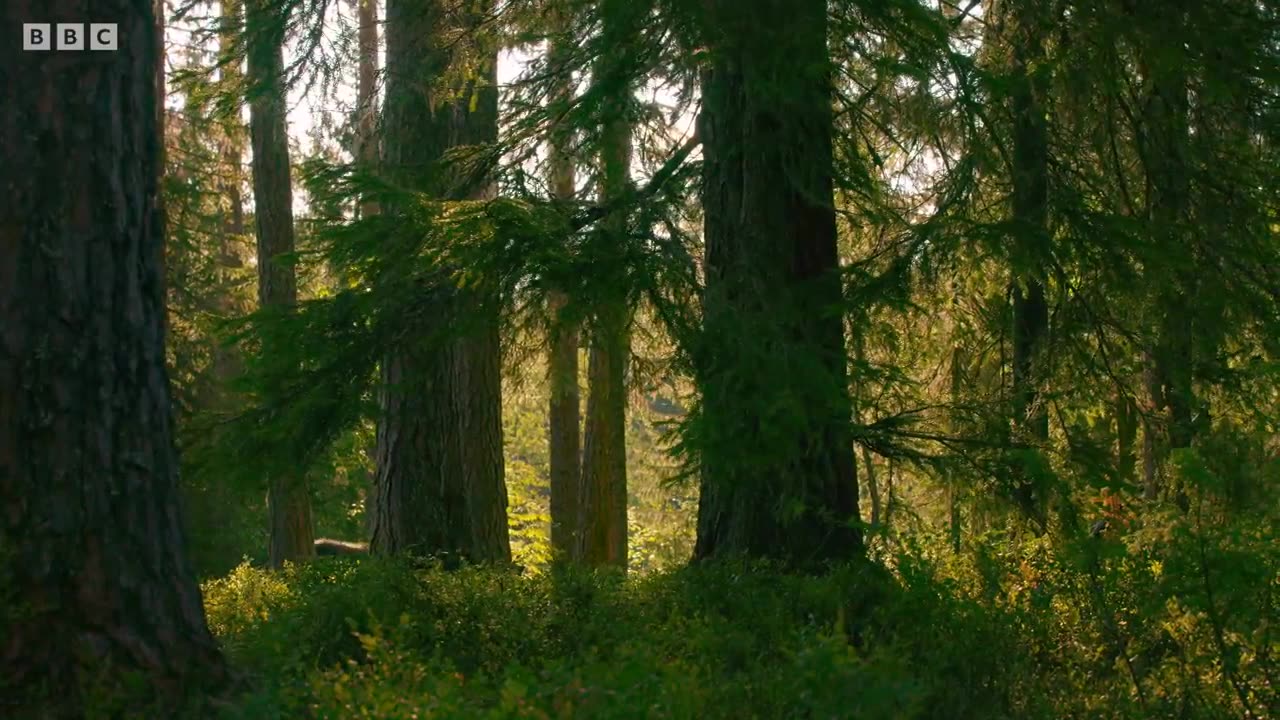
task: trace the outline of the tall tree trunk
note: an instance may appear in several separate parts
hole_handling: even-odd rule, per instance
[[[620,272],[618,282],[608,283],[613,291],[609,296],[597,299],[591,331],[591,344],[588,363],[588,393],[583,442],[581,546],[581,561],[590,565],[627,566],[628,510],[626,447],[627,365],[630,354],[630,308],[625,285]],[[616,90],[603,104],[601,150],[601,201],[606,204],[619,202],[630,186],[631,128],[628,115],[631,104],[631,81],[625,76],[626,68],[609,59],[603,59],[597,64],[598,83]],[[621,249],[626,242],[629,212],[617,211],[606,218],[597,240],[606,244],[599,254],[605,267],[620,271],[623,264]],[[603,0],[605,46],[624,43],[635,12],[621,0]]]
[[[577,323],[564,315],[569,299],[562,291],[552,289],[548,299],[549,327],[548,374],[549,385],[550,527],[550,544],[557,560],[572,560],[578,557],[581,510],[580,438],[581,428],[579,377],[579,329]],[[570,153],[571,138],[566,128],[554,128],[550,140],[550,185],[554,199],[567,202],[575,197],[575,175],[573,158]],[[566,74],[554,97],[553,102],[566,104],[572,99],[572,81]],[[558,42],[551,50],[553,62],[565,54]]]
[[[1115,392],[1114,411],[1116,426],[1116,461],[1117,475],[1122,482],[1131,483],[1135,481],[1136,456],[1135,447],[1139,417],[1133,402],[1126,392],[1118,388]]]
[[[217,259],[218,295],[215,300],[217,312],[228,318],[236,313],[233,289],[236,272],[243,264],[239,254],[239,241],[246,233],[243,186],[244,129],[241,122],[240,105],[236,102],[234,110],[219,120],[222,131],[220,153],[221,157],[220,184],[228,204],[220,227]],[[227,88],[239,88],[243,82],[240,60],[226,62],[226,58],[235,57],[234,38],[243,15],[240,0],[223,0],[221,4],[223,27],[219,34],[219,59],[224,63],[221,68],[221,81]],[[230,383],[240,370],[239,358],[232,347],[219,343],[213,349],[211,362],[215,389],[214,407],[226,408]]]
[[[703,109],[700,124],[704,158],[705,267],[704,328],[695,359],[702,394],[702,485],[695,559],[735,554],[777,558],[797,568],[816,567],[825,561],[861,556],[855,459],[850,428],[851,412],[838,263],[832,175],[832,79],[826,43],[827,5],[823,0],[709,0],[705,18],[709,65],[702,78]]]
[[[471,545],[466,555],[473,561],[502,563],[511,561],[502,423],[501,331],[498,298],[483,286],[457,290],[458,307],[463,319],[464,333],[456,340],[457,376],[452,400],[459,404],[463,425],[455,429],[456,441],[461,443],[466,496],[471,527]],[[496,143],[498,136],[497,50],[488,48],[487,39],[481,37],[480,23],[492,4],[488,1],[462,3],[453,9],[466,32],[471,34],[472,45],[467,48],[476,69],[458,100],[447,107],[451,115],[451,147],[477,146]],[[453,197],[486,200],[496,197],[497,186],[470,165],[454,182]]]
[[[358,55],[359,59],[357,93],[357,121],[356,158],[367,170],[376,167],[379,159],[377,130],[378,114],[376,91],[378,64],[378,49],[377,0],[350,0],[356,7],[358,27]],[[376,202],[366,199],[360,205],[361,216],[366,217],[377,212]]]
[[[392,350],[384,362],[371,551],[377,553],[455,553],[476,562],[510,560],[501,424],[501,376],[498,316],[492,299],[475,290],[456,291],[445,276],[425,291],[435,295],[441,327],[417,329],[402,346]],[[458,96],[441,100],[436,83],[450,64],[450,41],[444,37],[447,22],[475,23],[456,6],[436,0],[389,0],[387,7],[387,90],[384,114],[385,170],[403,186],[417,188],[447,199],[481,198],[493,192],[487,181],[454,173],[434,174],[448,149],[494,140],[497,130],[496,56],[477,58],[485,76],[468,79]],[[451,268],[441,268],[442,277],[450,274]]]
[[[163,230],[157,181],[162,167],[155,3],[102,0],[94,8],[119,24],[122,50],[90,62],[76,55],[24,52],[13,42],[0,47],[0,155],[6,160],[6,190],[0,198],[0,590],[4,611],[0,629],[0,692],[9,716],[80,717],[89,710],[79,690],[104,681],[112,688],[142,687],[141,692],[172,703],[228,678],[224,662],[208,630],[182,527],[169,385],[164,358]],[[83,2],[52,0],[41,6],[48,18],[78,18]],[[0,25],[12,29],[37,20],[10,2],[0,7]]]
[[[1170,249],[1171,272],[1156,279],[1159,320],[1156,339],[1149,357],[1149,402],[1155,416],[1147,425],[1149,451],[1145,458],[1145,494],[1149,500],[1161,496],[1166,490],[1160,467],[1167,459],[1170,451],[1191,447],[1194,434],[1192,415],[1196,402],[1193,388],[1194,296],[1196,291],[1195,268],[1197,254],[1188,234],[1190,207],[1190,179],[1187,158],[1189,131],[1187,90],[1188,84],[1183,38],[1186,9],[1178,1],[1150,20],[1144,30],[1142,68],[1147,85],[1141,137],[1149,190],[1148,204],[1151,225]],[[1183,490],[1173,489],[1174,500],[1185,503]]]
[[[262,307],[290,308],[296,304],[297,294],[295,272],[291,263],[279,257],[294,250],[293,202],[286,116],[287,109],[283,73],[284,19],[270,0],[247,0],[246,26],[254,199],[257,239],[259,302]],[[268,491],[269,537],[269,564],[278,569],[287,561],[300,561],[314,556],[314,536],[310,492],[303,472],[271,478]],[[264,347],[262,352],[279,352],[279,348]]]
[[[1012,185],[1013,240],[1012,325],[1013,348],[1012,369],[1013,395],[1012,422],[1015,443],[1041,447],[1048,440],[1048,415],[1040,393],[1041,357],[1049,323],[1045,289],[1045,270],[1050,256],[1048,218],[1048,131],[1045,116],[1046,83],[1037,73],[1037,66],[1043,63],[1047,31],[1048,8],[1043,0],[1017,0],[1002,8],[1006,35],[1011,47],[1012,75],[1011,109],[1013,120]],[[1026,466],[1018,466],[1014,473],[1013,499],[1043,531],[1046,523],[1046,495]]]
[[[946,490],[949,524],[949,534],[953,553],[957,554],[961,551],[962,535],[962,516],[959,498],[960,488],[955,472],[948,473]],[[958,408],[963,387],[965,362],[963,353],[959,345],[955,344],[952,349],[950,365],[951,372],[949,393],[951,405]],[[952,416],[952,431],[957,437],[961,436],[962,429],[957,415]]]
[[[357,132],[355,157],[367,172],[377,168],[380,160],[378,137],[378,112],[376,90],[378,63],[378,49],[377,0],[350,0],[356,9],[358,28],[358,53],[359,59],[357,93]],[[367,448],[368,475],[365,489],[364,518],[366,536],[371,536],[374,505],[377,458],[375,445]],[[359,207],[360,217],[366,218],[378,212],[377,202],[369,198],[364,198]]]

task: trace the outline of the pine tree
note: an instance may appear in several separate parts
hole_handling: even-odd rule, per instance
[[[142,697],[126,695],[139,712],[166,712],[189,695],[228,680],[223,659],[207,627],[180,517],[170,390],[164,355],[164,240],[157,185],[161,167],[157,21],[151,3],[102,2],[95,7],[118,23],[125,48],[100,62],[70,62],[51,74],[50,57],[7,42],[1,50],[0,151],[11,173],[0,214],[0,412],[0,590],[6,611],[0,633],[0,688],[12,716],[81,717],[91,710],[81,693],[87,687],[142,688]],[[55,1],[45,8],[56,17],[73,17],[81,4]],[[20,27],[22,9],[7,4],[0,14],[5,27]]]

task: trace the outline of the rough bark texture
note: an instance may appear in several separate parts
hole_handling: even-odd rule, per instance
[[[457,471],[462,461],[456,456],[461,447],[442,441],[440,427],[447,424],[460,425],[462,421],[454,415],[451,403],[441,403],[439,397],[449,398],[449,353],[417,343],[418,347],[403,346],[388,354],[382,367],[381,414],[377,435],[375,493],[371,523],[371,553],[388,555],[406,553],[431,554],[444,552],[459,553],[468,545],[468,526],[461,478]],[[395,145],[390,127],[386,140],[389,149]]]
[[[580,560],[589,565],[627,566],[628,508],[626,449],[627,365],[630,354],[630,310],[623,280],[609,284],[618,291],[596,301],[588,365],[588,395],[584,425],[580,552]],[[623,69],[606,57],[598,64],[597,81],[616,90],[603,104],[603,131],[601,149],[601,199],[606,205],[618,202],[630,187],[631,131],[629,116],[631,84]],[[605,219],[597,241],[604,244],[599,253],[604,267],[623,270],[622,250],[628,229],[628,212],[618,210]],[[625,36],[634,18],[618,0],[606,0],[604,35]]]
[[[390,352],[384,362],[371,551],[377,553],[456,554],[477,562],[510,560],[501,423],[501,373],[497,314],[488,298],[472,290],[460,291],[449,286],[450,268],[441,268],[441,278],[428,291],[439,306],[440,325],[409,334],[406,343]],[[437,0],[389,0],[387,7],[387,91],[384,118],[385,170],[401,183],[446,198],[480,198],[492,191],[481,178],[437,171],[446,150],[495,139],[497,130],[496,57],[483,57],[484,77],[470,79],[457,98],[440,99],[438,80],[448,67],[451,55],[441,32],[446,22],[469,22],[465,17]]]
[[[702,79],[703,109],[700,125],[704,157],[705,264],[704,333],[695,361],[702,390],[702,485],[695,558],[739,554],[776,557],[800,569],[861,555],[855,464],[850,427],[851,412],[842,316],[832,179],[832,90],[826,42],[826,3],[821,0],[712,0],[706,19],[709,66]]]
[[[253,184],[257,240],[259,302],[262,307],[290,307],[296,303],[297,295],[294,266],[278,257],[294,251],[293,201],[286,117],[287,108],[283,83],[283,22],[270,0],[249,0],[246,6],[246,21]],[[269,537],[269,564],[278,569],[287,561],[304,560],[314,555],[314,533],[310,494],[304,475],[271,477],[268,490]],[[274,348],[264,348],[264,352],[273,352]]]
[[[457,440],[462,446],[463,470],[472,541],[465,556],[476,562],[509,563],[511,558],[502,420],[501,328],[497,300],[486,287],[472,287],[457,291],[458,306],[464,322],[462,335],[455,341],[458,375],[452,396],[464,421]],[[459,99],[447,106],[451,148],[491,144],[498,140],[497,51],[476,46],[467,48],[469,59],[477,64],[476,75],[468,79]],[[488,171],[469,162],[460,172],[453,171],[450,197],[486,200],[496,197],[497,185],[479,173]],[[463,3],[463,12],[454,10],[460,21],[476,39],[481,15],[488,9],[488,3]]]
[[[1012,307],[1013,350],[1012,367],[1013,398],[1012,419],[1014,442],[1034,447],[1043,445],[1048,438],[1048,415],[1040,392],[1041,357],[1049,323],[1044,281],[1049,254],[1048,205],[1048,133],[1043,103],[1046,92],[1044,81],[1032,76],[1038,64],[1043,62],[1047,11],[1040,0],[1004,3],[1002,22],[1012,51],[1011,108],[1013,123],[1012,179],[1013,258]],[[1016,467],[1014,473],[1013,497],[1018,506],[1043,529],[1046,522],[1044,493],[1024,467]]]
[[[110,688],[127,673],[141,673],[145,692],[173,700],[226,677],[224,663],[208,630],[182,527],[168,380],[164,365],[163,241],[157,182],[161,165],[154,3],[102,0],[95,10],[120,25],[121,50],[113,53],[24,53],[17,41],[0,44],[0,155],[6,162],[0,205],[0,607],[0,690],[9,716],[82,716],[81,684],[105,680]],[[0,7],[0,26],[17,29],[24,22],[83,21],[83,2],[52,0],[43,4],[8,3]]]
[[[549,421],[550,539],[553,555],[560,560],[576,560],[580,546],[578,538],[581,515],[581,484],[580,461],[581,412],[579,384],[579,324],[563,315],[569,299],[562,291],[551,290],[548,297],[549,328],[548,372],[549,392],[548,417]],[[553,132],[550,141],[550,184],[553,198],[570,202],[575,196],[575,176],[573,160],[569,152],[570,139],[565,132]],[[568,81],[559,88],[555,102],[568,103],[573,93]],[[552,48],[553,60],[563,54],[558,48]]]

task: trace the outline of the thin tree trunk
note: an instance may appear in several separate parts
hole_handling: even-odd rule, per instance
[[[233,289],[235,273],[243,264],[239,255],[238,243],[246,231],[243,190],[244,129],[240,117],[240,106],[237,102],[234,112],[221,119],[222,133],[220,152],[221,158],[221,188],[229,203],[221,224],[217,257],[218,295],[215,300],[217,311],[224,317],[229,317],[236,313]],[[232,347],[219,343],[213,349],[211,362],[216,394],[214,405],[225,410],[230,394],[230,383],[240,370],[239,358]],[[233,54],[234,35],[242,16],[242,8],[238,0],[222,0],[223,29],[219,34],[219,59],[223,60]],[[243,81],[239,59],[233,62],[222,64],[221,71],[223,84],[229,87],[239,87]]]
[[[0,627],[0,690],[7,717],[81,717],[89,711],[82,688],[138,689],[129,700],[174,703],[228,679],[223,659],[208,630],[182,527],[169,382],[165,371],[163,229],[158,189],[161,168],[159,64],[155,4],[104,0],[94,8],[118,24],[121,38],[141,39],[104,62],[58,60],[47,53],[23,52],[17,43],[0,43],[0,156],[5,157],[6,190],[0,198],[0,581],[5,609]],[[0,25],[11,29],[36,20],[11,3],[0,6]],[[40,7],[51,17],[77,17],[83,3],[51,0]]]
[[[579,380],[579,331],[577,323],[564,315],[569,299],[562,291],[552,290],[548,298],[549,328],[548,374],[549,390],[550,522],[550,541],[554,557],[559,560],[574,560],[578,557],[581,510],[580,438],[581,424]],[[550,139],[550,182],[552,195],[556,200],[571,201],[575,196],[575,176],[573,159],[570,154],[570,138],[565,128],[556,128]],[[552,101],[566,104],[572,97],[571,79],[566,75]],[[553,60],[563,55],[563,49],[552,47]]]
[[[588,565],[610,565],[627,569],[628,507],[626,455],[626,381],[630,347],[631,314],[624,282],[620,280],[610,285],[617,291],[596,301],[588,366],[588,393],[583,442],[581,546],[581,560]],[[631,104],[631,81],[618,73],[626,71],[610,59],[603,59],[597,67],[598,83],[617,89],[604,103],[603,130],[601,149],[601,201],[606,204],[618,202],[630,186],[631,128],[628,115]],[[604,222],[603,232],[597,240],[608,244],[600,254],[614,272],[622,268],[622,248],[626,241],[629,212],[613,212]],[[632,10],[621,0],[603,0],[604,37],[616,37],[621,44],[635,18]]]
[[[1165,488],[1161,468],[1171,451],[1191,447],[1194,435],[1192,413],[1196,403],[1193,387],[1194,298],[1196,287],[1193,265],[1196,251],[1187,234],[1190,211],[1189,169],[1186,156],[1189,134],[1187,90],[1188,82],[1182,39],[1185,9],[1179,1],[1148,21],[1155,24],[1149,43],[1168,42],[1173,48],[1148,47],[1142,64],[1147,82],[1146,106],[1143,115],[1143,156],[1150,190],[1148,204],[1152,226],[1170,248],[1189,248],[1190,257],[1173,267],[1169,277],[1160,277],[1157,301],[1162,315],[1148,366],[1152,409],[1157,411],[1156,421],[1148,424],[1150,450],[1144,469],[1147,499],[1155,499],[1169,490],[1180,504],[1185,504],[1184,490]]]
[[[357,93],[357,122],[356,157],[367,172],[377,168],[380,158],[378,138],[378,111],[376,93],[378,62],[378,49],[377,0],[350,0],[356,9],[358,28],[358,53],[359,59]],[[371,536],[374,507],[377,456],[376,445],[366,448],[368,473],[365,490],[364,517],[366,537]],[[364,198],[359,206],[360,217],[366,218],[378,213],[378,203],[370,198]]]
[[[1048,440],[1048,415],[1040,393],[1040,362],[1049,322],[1044,281],[1046,264],[1050,256],[1048,218],[1048,133],[1043,102],[1048,88],[1036,76],[1036,66],[1043,61],[1047,29],[1047,9],[1042,0],[1022,0],[1009,3],[1003,20],[1012,50],[1012,84],[1013,144],[1012,163],[1014,240],[1012,299],[1013,352],[1012,365],[1013,400],[1012,417],[1015,443],[1041,447]],[[1044,491],[1023,465],[1015,470],[1013,496],[1020,508],[1043,530],[1047,521]]]
[[[293,202],[287,129],[285,89],[283,82],[283,54],[284,22],[270,0],[248,0],[246,20],[251,138],[258,263],[259,301],[261,307],[291,308],[297,301],[296,279],[293,265],[279,257],[294,250]],[[310,494],[304,473],[271,477],[268,490],[269,538],[269,563],[272,568],[282,567],[285,562],[303,560],[314,556],[314,534]],[[279,348],[264,348],[263,352],[279,352]]]
[[[378,49],[377,0],[350,0],[356,5],[358,28],[358,53],[359,59],[357,93],[357,126],[356,157],[367,170],[376,167],[379,159],[377,130],[378,114],[376,91],[378,64]],[[361,217],[367,217],[377,213],[377,203],[370,199],[365,199],[360,206]]]
[[[799,569],[863,555],[861,532],[857,529],[858,496],[839,277],[832,176],[832,80],[827,46],[827,3],[822,0],[710,0],[704,17],[708,63],[702,81],[703,198],[706,248],[703,334],[694,359],[703,397],[702,480],[695,559],[737,554],[777,558]],[[786,77],[785,86],[770,79]]]
[[[959,498],[960,491],[959,484],[954,472],[950,472],[947,479],[947,498],[949,525],[949,532],[953,553],[957,554],[961,551],[962,535],[962,519]],[[954,345],[951,356],[950,401],[954,407],[958,407],[964,379],[964,360],[960,345]],[[952,433],[960,437],[959,417],[953,415],[952,424]]]
[[[1126,484],[1135,481],[1136,456],[1135,447],[1139,417],[1132,401],[1124,391],[1117,389],[1115,393],[1114,410],[1116,421],[1116,464],[1118,477]]]
[[[864,446],[862,450],[864,474],[866,478],[869,498],[871,502],[870,517],[870,526],[878,527],[881,520],[881,497],[873,456],[870,450]]]

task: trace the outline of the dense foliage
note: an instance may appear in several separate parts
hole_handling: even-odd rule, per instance
[[[239,3],[188,1],[171,15],[167,162],[169,365],[174,384],[190,541],[213,629],[250,682],[225,712],[234,717],[540,717],[1263,718],[1280,716],[1277,622],[1280,548],[1280,8],[1268,0],[1173,1],[1150,7],[1121,0],[856,1],[530,0],[474,3],[392,0],[385,16],[370,2],[254,2],[256,28],[246,27]],[[268,574],[267,488],[274,477],[305,477],[318,536],[366,540],[386,439],[389,349],[412,344],[440,354],[488,322],[500,331],[502,465],[513,568],[426,569],[424,559],[322,559]],[[583,398],[603,389],[625,395],[625,574],[587,568],[552,549],[551,340],[565,327],[580,333],[574,374]],[[263,93],[240,72],[253,33],[286,38],[282,80],[311,130],[293,138],[297,250],[272,259],[297,272],[297,307],[257,307],[245,105]],[[419,120],[437,161],[408,168],[378,154],[377,32],[431,15],[437,25],[418,90],[455,123]],[[477,92],[502,74],[494,138],[463,138]],[[757,557],[687,563],[713,545]],[[409,64],[390,52],[380,78]]]

